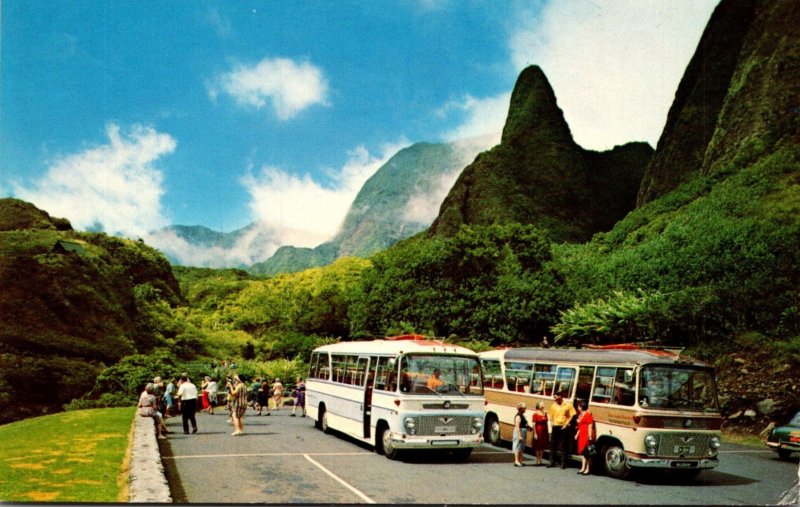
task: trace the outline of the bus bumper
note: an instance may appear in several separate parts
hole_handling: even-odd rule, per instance
[[[670,469],[678,470],[683,469],[691,470],[692,469],[710,469],[715,468],[719,465],[719,461],[716,457],[712,458],[687,460],[675,459],[643,458],[627,456],[627,465],[633,468],[647,468]]]
[[[482,434],[470,435],[456,435],[445,437],[438,437],[415,435],[392,433],[392,443],[396,449],[446,449],[475,448],[480,446],[483,440]]]

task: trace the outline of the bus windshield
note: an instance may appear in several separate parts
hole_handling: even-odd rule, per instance
[[[400,392],[423,395],[438,396],[458,394],[464,396],[483,396],[483,390],[480,367],[478,358],[452,355],[407,355],[402,357],[400,369]]]
[[[713,370],[688,367],[672,366],[653,366],[642,367],[641,372],[639,395],[639,405],[644,408],[651,408],[665,410],[687,410],[707,412],[714,412],[718,411],[716,388]]]

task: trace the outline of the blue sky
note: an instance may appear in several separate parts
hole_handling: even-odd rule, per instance
[[[606,0],[518,1],[419,0],[389,1],[177,1],[2,0],[0,54],[0,195],[26,199],[56,216],[68,217],[77,229],[100,228],[110,233],[138,237],[167,224],[198,224],[227,232],[257,221],[272,231],[276,245],[314,246],[334,235],[362,182],[400,148],[419,141],[438,142],[488,134],[498,140],[516,77],[525,66],[538,63],[550,80],[577,142],[588,149],[606,149],[635,139],[656,143],[676,88],[717,0]]]

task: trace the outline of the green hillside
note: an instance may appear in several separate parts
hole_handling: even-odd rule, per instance
[[[141,243],[98,234],[74,232],[65,220],[53,218],[29,204],[13,199],[0,199],[0,306],[0,393],[0,422],[61,408],[61,404],[80,396],[91,387],[104,364],[111,364],[129,354],[167,344],[168,332],[152,319],[155,306],[180,304],[181,299],[178,285],[165,258],[158,252]],[[21,403],[13,393],[24,387],[26,403]]]
[[[482,154],[462,172],[442,204],[439,215],[429,229],[429,235],[452,236],[462,224],[481,225],[516,223],[532,224],[547,230],[555,241],[587,241],[594,232],[605,231],[635,207],[636,197],[643,172],[654,150],[645,143],[630,143],[606,152],[596,152],[585,150],[576,144],[556,100],[556,96],[543,71],[536,65],[522,71],[513,91],[501,144]]]

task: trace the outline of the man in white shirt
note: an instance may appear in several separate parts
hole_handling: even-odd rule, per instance
[[[177,392],[177,396],[181,401],[181,410],[184,434],[189,434],[189,423],[190,421],[193,429],[192,433],[196,433],[198,430],[195,416],[197,405],[198,392],[197,388],[190,380],[186,374],[181,376],[180,385]]]

